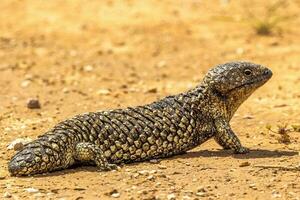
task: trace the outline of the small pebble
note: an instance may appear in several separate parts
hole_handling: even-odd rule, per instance
[[[67,88],[63,88],[62,92],[65,93],[69,93],[71,91]]]
[[[40,109],[41,107],[40,103],[38,99],[29,99],[27,102],[27,108],[32,109]]]
[[[149,162],[154,164],[159,163],[159,160],[157,159],[151,159]]]
[[[21,87],[24,88],[28,87],[30,85],[31,81],[29,80],[25,80],[21,82]]]
[[[107,95],[111,94],[111,91],[108,89],[99,89],[97,92],[98,95]]]
[[[172,194],[167,195],[167,199],[170,200],[175,200],[176,199],[176,195],[172,193]]]
[[[85,65],[83,68],[83,69],[85,72],[89,72],[93,71],[94,67],[91,65]]]
[[[198,192],[197,191],[196,196],[202,197],[205,197],[207,195],[203,192]]]
[[[5,192],[3,196],[5,198],[11,198],[12,196],[9,192]]]
[[[254,190],[257,190],[257,188],[255,184],[253,184],[255,183],[251,184],[248,186]]]
[[[153,174],[157,173],[157,170],[151,170],[150,169],[149,174]]]
[[[237,48],[236,50],[236,54],[241,55],[244,53],[244,49],[242,48]]]
[[[161,185],[160,181],[159,183],[158,181],[155,185],[155,187],[160,187]]]
[[[16,139],[10,143],[7,147],[8,150],[14,149],[15,151],[19,151],[23,149],[24,145],[32,141],[30,138],[18,138]]]
[[[272,197],[275,198],[281,198],[282,196],[279,192],[275,191],[272,191]]]
[[[107,194],[114,198],[119,198],[120,196],[120,192],[119,194],[118,190],[114,189]]]
[[[247,160],[246,162],[242,162],[239,166],[239,167],[243,167],[250,166],[250,164]]]
[[[120,197],[120,193],[114,193],[110,196],[114,198],[119,198]]]
[[[158,89],[157,91],[157,88],[151,88],[145,91],[147,93],[157,93]]]
[[[33,188],[28,188],[24,189],[24,190],[30,193],[35,193],[39,192],[39,189]]]
[[[149,171],[147,170],[142,170],[137,172],[140,174],[143,175],[148,175],[149,173]]]
[[[167,65],[166,61],[163,60],[159,61],[156,65],[156,67],[161,68],[166,67],[166,63]]]
[[[202,193],[206,192],[205,187],[203,186],[201,186],[197,188],[197,192],[204,192]]]
[[[186,195],[185,195],[181,198],[184,200],[190,200],[192,198],[190,197]]]
[[[159,165],[158,168],[161,169],[167,169],[167,167],[163,165]]]
[[[147,180],[149,180],[153,181],[155,178],[155,176],[151,175],[150,174],[147,178]]]

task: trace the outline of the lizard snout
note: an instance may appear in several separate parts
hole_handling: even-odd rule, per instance
[[[271,78],[273,74],[271,70],[267,68],[263,71],[263,75],[270,78],[270,76]]]

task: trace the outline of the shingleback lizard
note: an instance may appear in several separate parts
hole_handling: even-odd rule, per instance
[[[199,85],[187,92],[165,98],[147,105],[127,108],[81,114],[61,122],[34,141],[25,145],[23,149],[14,155],[8,165],[9,172],[14,176],[30,175],[68,168],[76,163],[96,164],[101,171],[115,169],[119,163],[127,163],[167,157],[185,152],[199,145],[212,138],[225,149],[231,149],[236,153],[247,153],[249,150],[241,145],[240,141],[231,128],[229,122],[238,108],[254,91],[268,81],[273,73],[266,67],[248,62],[231,62],[219,65],[209,71]]]

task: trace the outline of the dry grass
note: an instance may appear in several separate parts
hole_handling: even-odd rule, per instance
[[[281,143],[286,144],[290,144],[291,142],[291,138],[289,134],[289,133],[293,131],[293,129],[288,128],[288,125],[286,124],[279,124],[281,125],[277,125],[277,129],[276,131],[272,130],[272,126],[271,125],[267,125],[266,128],[270,131],[279,135],[277,138],[278,142]]]
[[[288,20],[292,18],[292,16],[286,15],[282,15],[281,12],[283,10],[287,7],[287,2],[284,0],[279,0],[268,5],[263,9],[262,13],[258,13],[258,11],[251,10],[247,10],[247,17],[248,15],[247,21],[249,21],[254,30],[256,34],[260,35],[267,36],[271,35],[275,33],[282,33],[280,25],[283,22]],[[245,7],[248,8],[248,6]]]

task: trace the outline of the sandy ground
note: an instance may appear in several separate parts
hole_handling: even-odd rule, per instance
[[[284,17],[270,36],[261,36],[255,33],[253,26],[260,19],[264,20],[265,12],[275,1],[203,1],[199,0],[177,1],[146,1],[130,0],[124,1],[44,0],[1,0],[0,5],[0,167],[0,198],[25,199],[170,199],[300,199],[300,171],[294,170],[300,163],[300,134],[291,127],[300,123],[300,20],[298,14],[300,7],[300,1],[289,1],[273,13],[271,17]],[[16,138],[35,138],[60,121],[83,112],[145,104],[168,95],[185,91],[198,83],[211,66],[232,60],[248,60],[268,66],[273,70],[274,77],[245,102],[234,117],[231,124],[245,146],[249,147],[253,150],[247,155],[234,155],[229,151],[222,150],[214,141],[210,141],[186,154],[154,163],[146,162],[123,166],[119,171],[105,172],[98,172],[95,167],[81,167],[39,176],[21,178],[11,177],[7,170],[7,163],[15,152],[6,148]],[[277,126],[287,125],[287,133],[291,141],[286,144],[281,141]],[[27,99],[36,97],[40,99],[41,109],[32,110],[26,107]]]

